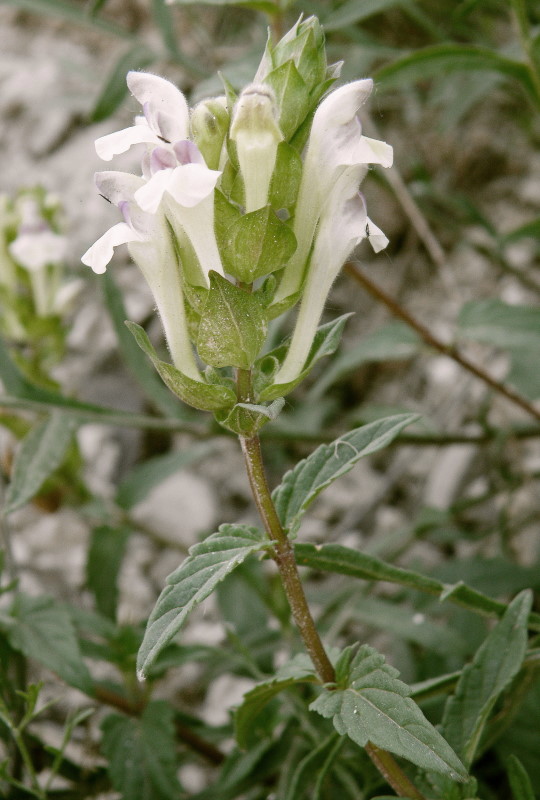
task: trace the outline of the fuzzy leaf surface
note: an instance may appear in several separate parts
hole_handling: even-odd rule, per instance
[[[236,401],[236,396],[232,389],[223,385],[204,383],[190,378],[170,364],[159,359],[144,329],[133,322],[125,322],[140,348],[148,355],[165,384],[184,402],[200,410],[213,411],[228,407],[232,407]]]
[[[340,735],[347,735],[361,747],[370,742],[410,761],[417,766],[445,775],[457,781],[464,781],[467,776],[466,770],[450,746],[424,716],[420,709],[410,697],[410,690],[398,677],[398,672],[385,663],[384,657],[368,645],[364,645],[353,655],[351,647],[344,651],[336,666],[338,689],[325,691],[310,705],[311,709],[332,720],[335,728]]]
[[[225,524],[221,526],[218,532],[210,536],[204,541],[193,546],[184,562],[168,577],[166,586],[162,592],[151,615],[139,653],[137,666],[139,674],[144,677],[159,654],[181,628],[190,612],[211,594],[219,583],[251,554],[265,548],[266,540],[258,530],[245,526]]]
[[[208,364],[214,367],[232,366],[247,369],[252,365],[263,344],[266,334],[266,322],[262,308],[256,296],[234,285],[217,273],[210,272],[210,288],[199,328],[197,347],[200,357]]]
[[[463,760],[466,765],[470,766],[474,758],[484,727],[497,699],[519,671],[525,655],[527,643],[527,623],[532,601],[532,593],[526,589],[514,599],[498,624],[491,632],[478,650],[472,663],[464,668],[455,693],[447,702],[443,719],[442,728],[445,736]]]
[[[321,445],[308,457],[300,462],[284,476],[282,483],[273,491],[273,499],[282,524],[293,533],[298,529],[302,516],[321,491],[337,479],[351,470],[360,459],[383,448],[397,436],[402,429],[417,419],[419,415],[411,414],[400,414],[385,418],[353,430],[328,445]]]
[[[114,788],[127,800],[177,800],[182,791],[175,775],[178,767],[174,721],[174,711],[171,705],[163,701],[152,701],[145,709],[139,719],[113,714],[106,717],[102,724],[103,738],[101,748],[109,763],[108,769]]]
[[[18,451],[13,468],[13,476],[7,494],[4,513],[9,513],[23,505],[39,491],[45,481],[61,464],[71,441],[74,428],[74,422],[60,412],[55,412],[49,417],[36,424],[24,438]]]

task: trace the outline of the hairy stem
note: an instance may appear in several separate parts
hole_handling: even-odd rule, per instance
[[[540,410],[536,408],[524,397],[516,391],[496,379],[479,366],[460,353],[454,345],[445,343],[437,337],[425,326],[363,273],[354,264],[348,263],[345,270],[376,299],[387,307],[395,317],[400,319],[417,332],[423,341],[430,347],[453,360],[496,392],[512,402],[537,420],[540,420]]]
[[[255,435],[250,437],[239,437],[252,494],[266,531],[274,546],[274,556],[293,617],[305,647],[322,682],[328,684],[335,683],[335,671],[322,643],[309,608],[299,574],[293,547],[282,526],[272,499],[264,467],[259,437]],[[390,753],[368,743],[366,751],[373,762],[392,788],[400,795],[415,800],[426,800],[410,781]],[[246,370],[237,370],[237,392],[239,400],[244,402],[252,400],[251,374]]]

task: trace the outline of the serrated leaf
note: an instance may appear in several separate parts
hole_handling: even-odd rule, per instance
[[[524,767],[516,756],[510,755],[506,764],[509,781],[513,796],[513,800],[535,800],[535,795],[531,781]]]
[[[242,282],[249,283],[284,267],[296,249],[296,238],[291,228],[279,219],[269,205],[260,209],[241,216],[228,229],[223,255],[226,271]]]
[[[209,384],[191,379],[173,366],[159,359],[144,329],[135,323],[129,321],[125,323],[141,349],[148,355],[162,379],[169,389],[185,402],[192,406],[201,410],[212,411],[233,406],[236,401],[236,395],[232,389],[223,385]]]
[[[254,385],[260,392],[260,400],[272,400],[277,397],[281,397],[293,390],[297,385],[301,383],[320,359],[335,352],[340,343],[344,327],[346,322],[353,313],[348,313],[318,328],[316,333],[304,368],[298,377],[293,381],[283,384],[272,383],[272,375],[276,373],[286,356],[289,343],[284,343],[274,350],[267,354],[256,363],[257,369],[254,378]]]
[[[424,81],[432,77],[458,70],[491,70],[518,81],[529,94],[536,104],[538,100],[535,87],[526,64],[506,57],[490,49],[466,44],[445,43],[422,48],[389,64],[378,69],[373,77],[381,89],[392,88],[398,86],[409,86],[412,81],[420,80]]]
[[[265,546],[265,538],[258,530],[244,526],[226,524],[221,526],[218,532],[210,536],[203,542],[196,544],[190,549],[188,558],[167,578],[167,585],[162,592],[151,615],[139,653],[137,667],[140,675],[144,676],[159,654],[181,628],[190,612],[213,592],[216,586],[220,582],[252,553],[263,550]]]
[[[532,593],[528,589],[517,596],[509,606],[501,620],[485,640],[477,652],[472,663],[464,668],[454,695],[448,699],[445,709],[442,726],[444,734],[468,767],[472,764],[484,727],[497,699],[515,676],[521,667],[525,654],[527,642],[527,622],[532,603]]]
[[[67,611],[56,603],[54,599],[44,596],[33,598],[23,594],[17,594],[11,612],[13,624],[8,626],[5,631],[10,644],[14,649],[35,660],[60,676],[66,683],[90,694],[92,690],[92,680],[81,655],[73,624]]]
[[[151,701],[138,719],[112,714],[105,718],[102,724],[103,737],[101,745],[102,751],[109,761],[108,769],[112,784],[125,800],[178,800],[182,790],[175,775],[179,765],[176,753],[176,743],[173,707],[164,701]]]
[[[200,357],[208,364],[215,367],[233,366],[246,369],[250,368],[261,348],[266,335],[266,322],[262,308],[256,296],[234,285],[217,273],[210,271],[210,288],[199,328],[197,347]]]
[[[128,527],[116,528],[104,525],[93,529],[91,535],[86,568],[86,582],[95,599],[97,610],[105,616],[111,619],[115,620],[118,595],[117,579],[122,563],[131,531]]]
[[[276,696],[283,691],[299,683],[318,682],[313,666],[308,657],[303,654],[299,654],[279,670],[273,678],[259,684],[245,694],[241,705],[235,709],[234,716],[235,733],[239,746],[243,748],[247,747],[254,729],[254,722],[264,707]]]
[[[71,441],[75,426],[73,421],[59,412],[54,412],[50,417],[36,424],[25,437],[20,445],[13,467],[12,479],[7,492],[4,514],[8,514],[15,510],[23,505],[38,493],[46,479],[61,465]]]
[[[393,440],[402,429],[417,419],[419,415],[411,414],[400,414],[377,421],[351,431],[328,445],[322,445],[307,458],[301,461],[285,475],[282,482],[273,492],[273,499],[282,524],[293,533],[298,529],[302,516],[321,491],[340,477],[350,471],[360,459],[383,448]]]
[[[326,690],[310,705],[310,709],[316,711],[325,717],[333,719],[334,726],[340,735],[347,735],[363,748],[368,742],[404,758],[422,768],[446,775],[457,781],[464,781],[467,776],[466,770],[450,746],[427,720],[419,708],[409,696],[411,691],[398,677],[397,671],[385,663],[384,657],[368,645],[363,645],[352,658],[351,651],[345,651],[336,667],[336,674],[342,679],[335,690]]]
[[[117,338],[123,361],[139,384],[147,397],[165,416],[186,418],[190,412],[177,402],[160,380],[146,358],[125,324],[127,314],[121,293],[112,276],[111,271],[107,271],[102,277],[103,292],[105,301]]]
[[[106,119],[117,109],[128,93],[126,81],[126,74],[131,70],[138,70],[147,66],[156,60],[156,54],[143,44],[139,42],[134,46],[129,48],[118,60],[114,66],[100,94],[90,115],[90,122],[96,123]]]

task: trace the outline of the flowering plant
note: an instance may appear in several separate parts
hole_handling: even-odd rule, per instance
[[[140,176],[112,171],[97,173],[96,182],[101,195],[118,207],[125,220],[111,227],[81,259],[98,273],[104,271],[116,246],[126,243],[149,284],[161,319],[174,365],[159,360],[141,329],[130,327],[168,385],[184,402],[215,413],[219,422],[237,433],[253,432],[278,413],[283,397],[299,383],[320,356],[335,349],[344,320],[317,330],[328,292],[344,262],[362,240],[368,238],[376,252],[387,245],[386,237],[368,217],[359,186],[371,164],[392,165],[392,147],[363,135],[357,114],[374,87],[370,79],[358,80],[330,92],[341,65],[327,66],[321,31],[314,17],[298,23],[274,48],[269,44],[253,82],[237,96],[228,85],[226,96],[205,100],[190,113],[184,95],[166,79],[139,71],[127,74],[128,87],[143,109],[133,126],[96,140],[97,155],[107,161],[132,147],[143,145]],[[300,306],[291,341],[271,353],[263,354],[268,322],[299,302]],[[249,393],[235,393],[229,368],[253,371]]]

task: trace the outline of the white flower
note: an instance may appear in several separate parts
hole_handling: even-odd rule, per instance
[[[329,194],[334,188],[337,180],[342,180],[343,168],[352,166],[363,167],[355,174],[358,186],[366,172],[368,164],[379,164],[388,168],[392,163],[392,148],[385,143],[363,136],[357,113],[372,91],[373,83],[369,78],[342,86],[328,95],[322,102],[315,113],[308,142],[294,220],[294,230],[297,240],[297,250],[286,268],[274,301],[276,303],[292,295],[301,288],[306,264],[317,225],[328,199]]]
[[[138,144],[148,145],[142,161],[143,182],[134,194],[139,209],[154,215],[162,204],[173,227],[180,225],[189,237],[201,265],[205,284],[209,285],[208,274],[211,269],[224,274],[215,238],[213,210],[213,191],[222,172],[209,169],[195,143],[189,140],[189,109],[183,94],[170,82],[158,76],[139,72],[129,72],[127,78],[128,87],[143,107],[144,117],[138,117],[134,126],[96,140],[96,151],[101,158],[108,160]],[[114,234],[110,233],[112,242],[123,235],[121,228]]]
[[[309,353],[329,291],[343,264],[358,244],[366,237],[379,235],[384,236],[368,219],[363,198],[356,189],[362,168],[358,165],[344,168],[331,193],[320,221],[296,323],[288,353],[282,366],[274,378],[275,384],[286,384],[296,379],[302,371]]]
[[[276,105],[274,95],[271,89],[265,85],[252,84],[244,89],[235,108],[230,133],[230,137],[236,144],[240,170],[244,183],[246,212],[255,211],[267,205],[270,184],[275,165],[278,146],[283,137],[276,121]]]
[[[20,223],[18,227],[18,235],[8,247],[10,254],[19,265],[30,271],[36,271],[42,269],[48,265],[61,264],[67,256],[67,241],[66,237],[56,234],[41,214],[38,204],[33,197],[25,197],[18,203],[18,210],[20,214]]]
[[[97,273],[103,273],[112,257],[116,246],[127,243],[131,256],[141,270],[152,292],[160,315],[168,345],[175,365],[186,375],[195,380],[201,380],[189,339],[184,305],[181,274],[168,225],[163,210],[151,215],[141,210],[135,200],[136,193],[144,184],[144,179],[127,173],[109,171],[96,174],[96,183],[101,194],[122,211],[125,221],[115,225],[90,247],[81,260]]]

